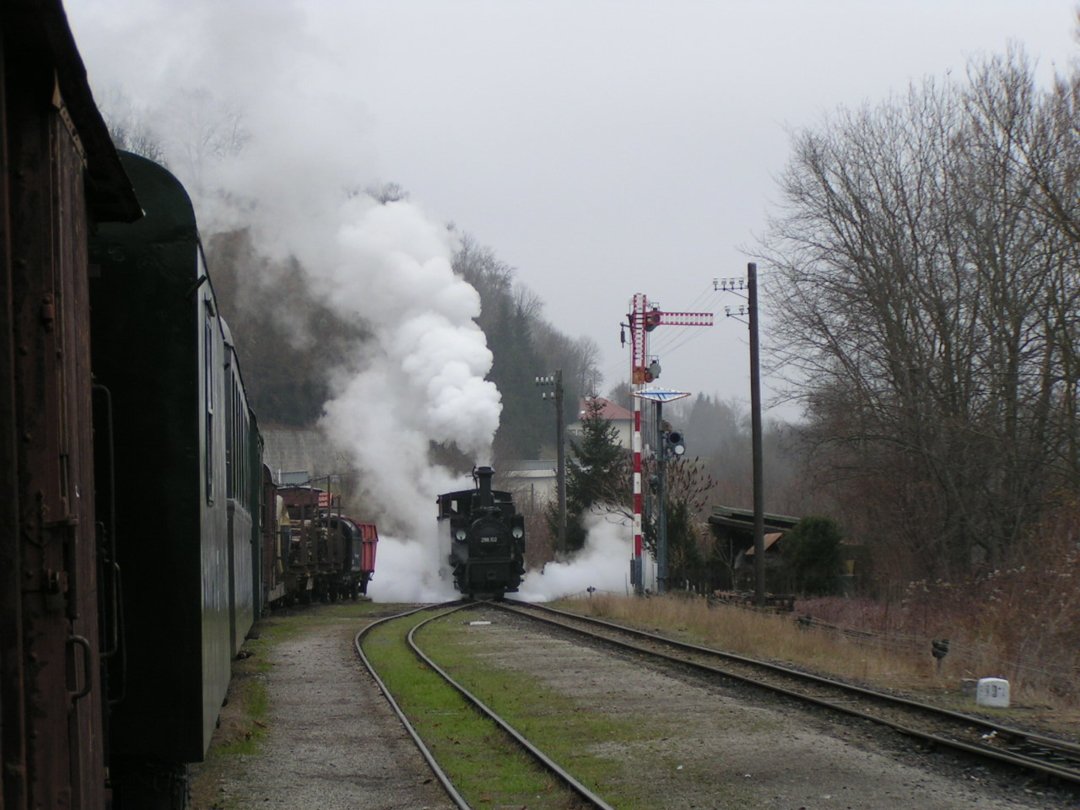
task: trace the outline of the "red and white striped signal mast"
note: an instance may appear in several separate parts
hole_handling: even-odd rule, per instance
[[[658,364],[649,365],[647,348],[648,334],[660,325],[685,326],[713,326],[713,314],[701,312],[664,312],[655,304],[650,305],[645,295],[638,293],[633,296],[628,321],[631,341],[631,388],[635,394],[659,375]],[[636,593],[644,592],[643,564],[642,521],[643,493],[642,466],[641,397],[633,396],[633,423],[632,442],[633,464],[633,535],[634,554],[631,575]]]

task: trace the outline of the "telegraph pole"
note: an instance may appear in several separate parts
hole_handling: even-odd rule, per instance
[[[564,393],[561,368],[552,375],[536,377],[536,384],[543,386],[554,386],[554,392],[543,391],[541,395],[543,399],[553,398],[556,412],[557,491],[558,507],[558,525],[557,552],[564,555],[566,551],[566,527],[567,523],[566,504],[566,483],[564,429]]]
[[[747,304],[733,312],[727,307],[727,317],[748,316],[749,333],[752,435],[753,499],[753,534],[755,585],[755,605],[764,606],[766,596],[764,534],[764,497],[763,474],[762,423],[760,384],[759,329],[757,282],[757,263],[748,263],[745,284]],[[714,280],[714,289],[733,292],[741,296],[744,285],[741,278]]]
[[[764,495],[763,488],[763,455],[759,349],[759,330],[756,263],[748,263],[747,270],[748,314],[749,321],[752,436],[755,579],[755,602],[760,608],[765,605]]]

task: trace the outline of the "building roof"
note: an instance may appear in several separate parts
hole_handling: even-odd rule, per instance
[[[714,506],[711,514],[707,519],[709,524],[737,532],[753,532],[754,524],[754,511],[724,506]],[[763,517],[766,531],[785,531],[791,529],[799,522],[801,518],[771,513],[765,513]]]
[[[265,443],[264,452],[264,463],[270,470],[275,481],[279,483],[299,483],[349,471],[352,465],[348,454],[332,444],[324,432],[316,428],[301,428],[267,425],[259,427]]]
[[[779,539],[783,537],[784,532],[777,532],[773,533],[764,534],[764,551],[768,552]],[[756,549],[752,546],[745,552],[745,556],[753,556]]]
[[[632,412],[625,408],[603,397],[595,397],[594,399],[601,404],[601,408],[600,413],[601,417],[608,421],[630,421],[634,418]],[[587,413],[587,404],[590,400],[582,400],[579,405],[579,419],[584,419]]]
[[[503,461],[501,465],[500,471],[509,475],[540,472],[549,473],[553,473],[557,466],[557,460],[553,459],[516,459]]]

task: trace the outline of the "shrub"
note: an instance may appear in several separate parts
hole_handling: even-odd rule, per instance
[[[804,595],[827,595],[839,592],[843,563],[841,549],[842,533],[833,519],[822,517],[805,517],[783,537],[782,554],[785,570],[793,590]]]

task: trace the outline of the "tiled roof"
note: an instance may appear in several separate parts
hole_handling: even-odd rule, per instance
[[[632,412],[625,408],[603,397],[595,397],[596,401],[600,403],[602,407],[600,413],[603,418],[609,421],[630,421],[634,418]],[[587,412],[587,404],[588,400],[582,400],[580,404],[579,418],[584,418]]]

